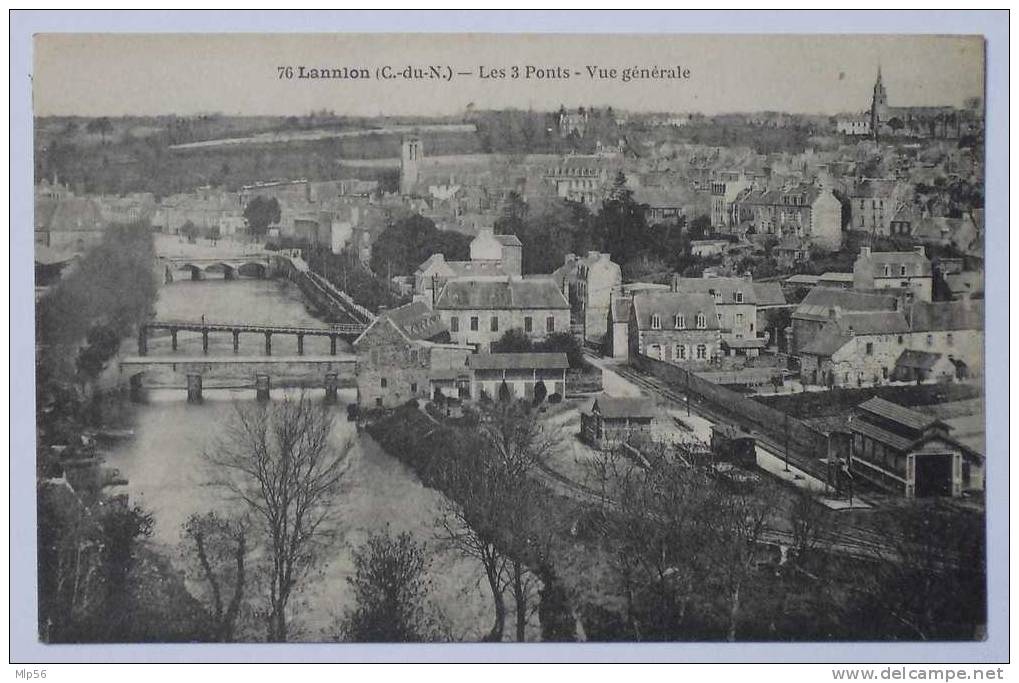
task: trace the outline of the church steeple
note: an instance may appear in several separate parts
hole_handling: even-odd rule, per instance
[[[871,106],[871,134],[877,139],[881,125],[885,122],[887,109],[887,97],[885,87],[884,88],[880,61],[878,65],[877,76],[873,90],[873,96]]]

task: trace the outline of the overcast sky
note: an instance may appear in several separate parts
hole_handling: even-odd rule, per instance
[[[868,109],[877,66],[881,65],[890,105],[962,105],[967,97],[984,97],[984,44],[980,37],[912,36],[790,36],[709,35],[633,36],[608,35],[242,34],[51,34],[36,36],[33,90],[36,115],[98,116],[208,113],[286,115],[325,109],[352,115],[454,114],[473,102],[476,108],[533,108],[543,110],[581,105],[610,106],[631,111],[722,112],[774,110],[802,113],[833,113]],[[555,67],[584,72],[587,65],[618,68],[659,66],[690,69],[690,79],[646,81],[593,80],[573,74],[568,80],[480,80],[478,67],[508,69],[513,66]],[[444,64],[476,75],[451,81],[376,81],[375,68],[387,65],[396,68]],[[277,66],[366,67],[372,72],[371,80],[279,80]]]

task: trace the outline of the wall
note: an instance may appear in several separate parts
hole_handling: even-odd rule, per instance
[[[785,444],[787,437],[790,451],[799,456],[796,466],[823,480],[827,478],[826,466],[822,460],[828,452],[828,436],[784,413],[699,377],[693,373],[675,365],[641,356],[635,356],[631,362],[639,369],[648,372],[682,390],[687,390],[701,399],[728,413],[735,422],[748,431],[756,430],[768,436],[779,444]]]
[[[456,344],[476,344],[482,351],[487,351],[491,343],[497,340],[509,329],[525,330],[525,317],[532,317],[532,332],[528,335],[534,340],[541,340],[547,336],[546,319],[550,316],[555,318],[554,332],[570,332],[570,311],[566,309],[466,310],[449,310],[437,309],[441,314],[449,329],[451,338]],[[469,328],[472,315],[478,317],[478,331],[473,331]],[[498,331],[491,331],[491,317],[498,317]],[[458,331],[453,330],[452,318],[458,318]]]

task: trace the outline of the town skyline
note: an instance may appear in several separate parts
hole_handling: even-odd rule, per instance
[[[37,36],[37,77],[33,97],[36,116],[140,116],[216,114],[235,116],[289,116],[324,109],[348,116],[451,116],[472,109],[556,110],[561,106],[607,106],[635,113],[699,113],[710,115],[773,111],[798,115],[832,115],[866,110],[878,68],[882,69],[891,104],[912,106],[961,105],[984,94],[984,45],[978,36],[741,36],[738,42],[730,36],[605,36],[598,55],[620,55],[620,59],[593,59],[585,36],[549,35],[556,40],[535,41],[533,36],[460,35],[454,49],[412,34],[290,35],[48,35]],[[473,75],[456,77],[449,83],[430,81],[378,81],[373,67],[388,65],[396,69],[440,63]],[[689,78],[669,80],[589,79],[585,67],[689,69]],[[582,72],[567,79],[480,79],[478,71],[529,65]],[[372,79],[281,79],[278,74],[282,66],[321,68],[367,68]]]

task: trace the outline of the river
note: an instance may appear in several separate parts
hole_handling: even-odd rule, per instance
[[[345,405],[355,400],[354,390],[346,389],[340,392],[332,438],[337,446],[350,443],[349,462],[343,490],[336,503],[342,534],[328,554],[320,573],[307,578],[305,591],[291,601],[300,641],[325,640],[334,618],[352,605],[352,592],[346,578],[352,574],[351,550],[373,532],[389,527],[393,533],[408,531],[427,544],[434,602],[441,606],[455,639],[478,640],[491,626],[492,602],[479,565],[441,546],[434,522],[441,512],[444,499],[439,493],[424,486],[407,467],[381,450],[369,436],[358,433],[346,418]],[[119,469],[128,480],[131,499],[155,515],[152,540],[178,561],[181,525],[190,514],[230,508],[234,503],[224,502],[223,493],[205,485],[209,478],[201,454],[213,446],[222,427],[242,404],[253,399],[251,390],[207,389],[203,405],[188,405],[181,389],[153,389],[146,404],[132,406],[130,419],[134,437],[116,444],[106,455],[108,464]],[[306,310],[298,288],[285,280],[179,281],[162,287],[156,309],[159,318],[225,320],[315,326],[323,325]],[[201,336],[180,334],[178,352],[182,355],[201,354]],[[233,354],[230,334],[210,336],[210,354]],[[262,339],[252,334],[247,342],[243,335],[241,353],[262,354]],[[305,353],[328,353],[328,339],[305,339]],[[152,339],[149,353],[170,353],[169,337]],[[325,350],[312,346],[324,341]],[[281,338],[274,346],[290,343]]]

